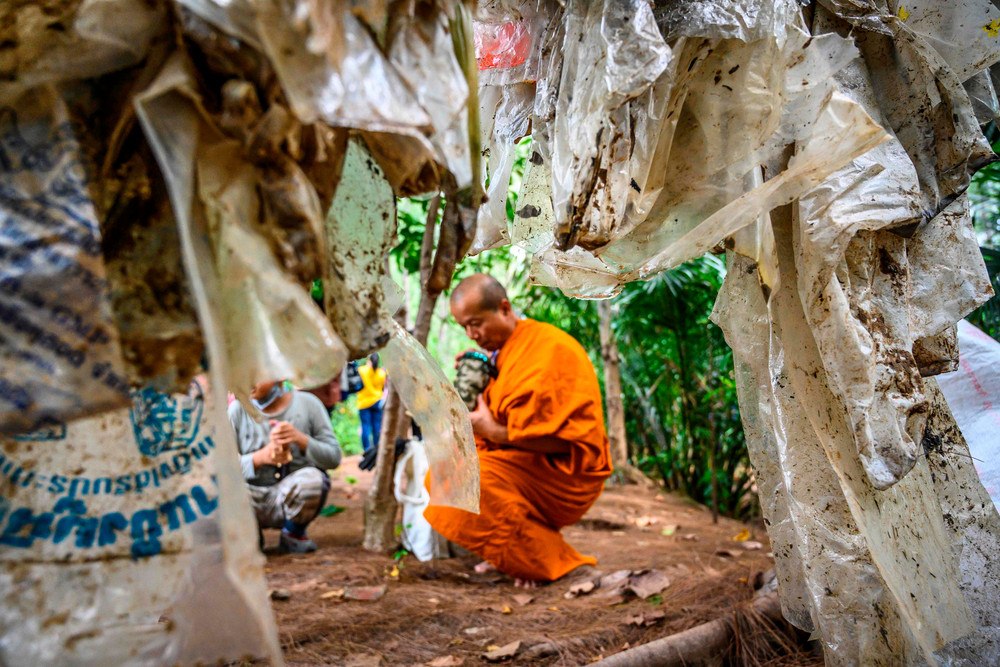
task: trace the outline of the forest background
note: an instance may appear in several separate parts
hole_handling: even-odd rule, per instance
[[[723,256],[707,255],[643,282],[630,283],[611,301],[610,322],[619,353],[626,435],[630,462],[669,491],[677,491],[730,517],[748,519],[759,511],[739,413],[732,355],[719,329],[708,319],[727,270]],[[529,258],[519,247],[507,246],[466,258],[456,268],[454,282],[477,271],[491,274],[505,285],[516,310],[529,317],[548,322],[570,333],[587,349],[604,390],[604,365],[600,342],[601,315],[596,301],[569,298],[554,288],[528,285]],[[393,279],[403,288],[408,327],[412,325],[420,296],[419,255],[429,204],[428,200],[398,199],[398,243],[389,257]],[[978,171],[969,190],[977,236],[996,292],[1000,295],[1000,162]],[[453,374],[453,357],[473,345],[450,316],[447,297],[437,302],[427,346],[447,374]],[[336,407],[332,419],[335,432],[348,455],[360,452],[360,426],[354,395]],[[1000,297],[996,296],[966,318],[993,338],[1000,340]],[[508,222],[512,222],[531,141],[526,138],[519,143],[506,206]],[[1000,132],[993,123],[987,130],[995,151],[1000,151]]]

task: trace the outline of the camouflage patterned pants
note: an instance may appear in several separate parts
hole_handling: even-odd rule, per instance
[[[315,518],[325,502],[330,486],[330,480],[326,473],[316,468],[308,467],[296,471],[271,486],[260,486],[250,485],[251,501],[260,528],[283,528],[286,519],[298,524],[307,524]]]

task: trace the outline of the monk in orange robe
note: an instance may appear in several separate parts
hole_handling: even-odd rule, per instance
[[[535,582],[556,580],[582,565],[596,565],[596,559],[582,555],[561,537],[560,528],[576,523],[597,499],[612,471],[598,379],[586,352],[575,339],[552,325],[516,316],[501,284],[488,275],[477,274],[464,279],[451,293],[450,303],[452,315],[473,341],[492,354],[499,373],[480,396],[477,409],[470,413],[480,464],[481,491],[480,514],[439,506],[427,508],[424,516],[441,535],[482,557],[484,561],[516,579],[517,585],[533,586]]]

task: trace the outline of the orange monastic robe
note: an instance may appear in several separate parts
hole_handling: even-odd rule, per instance
[[[583,564],[597,564],[594,558],[581,555],[563,539],[558,530],[578,521],[600,495],[604,481],[611,473],[609,447],[604,426],[601,395],[596,373],[584,349],[571,336],[551,325],[528,319],[520,320],[497,356],[498,377],[484,390],[484,400],[497,421],[506,425],[510,441],[553,436],[571,443],[571,453],[558,455],[534,453],[477,439],[481,480],[480,515],[438,505],[427,509],[425,515],[433,527],[445,537],[478,555],[512,577],[533,580],[555,580]]]

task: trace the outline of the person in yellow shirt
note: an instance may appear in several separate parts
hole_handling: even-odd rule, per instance
[[[364,387],[357,393],[357,402],[362,430],[362,444],[365,452],[378,445],[380,435],[384,400],[384,391],[386,380],[386,374],[385,369],[379,367],[379,358],[377,353],[370,355],[368,363],[358,368]]]

